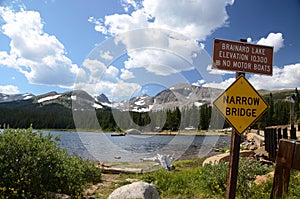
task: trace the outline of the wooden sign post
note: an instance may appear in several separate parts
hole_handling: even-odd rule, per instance
[[[236,42],[216,39],[214,40],[213,61],[213,68],[236,71],[236,81],[222,94],[214,101],[214,105],[218,110],[232,126],[231,147],[229,161],[229,168],[226,195],[226,199],[235,199],[238,171],[239,157],[241,134],[261,116],[269,107],[269,106],[248,81],[245,77],[245,72],[255,73],[268,75],[272,75],[273,61],[273,47],[262,46],[244,43],[245,39],[240,42]]]
[[[226,195],[226,199],[236,198],[235,197],[236,189],[238,174],[239,154],[240,149],[241,135],[238,134],[234,128],[232,128],[231,143],[231,148],[230,153],[228,177],[227,184]],[[246,75],[243,73],[236,72],[236,79],[238,79],[240,75]]]

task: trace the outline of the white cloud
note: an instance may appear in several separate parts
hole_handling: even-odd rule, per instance
[[[111,92],[113,99],[120,99],[124,98],[127,99],[131,98],[134,94],[139,92],[140,91],[142,87],[139,84],[135,83],[131,83],[120,81],[113,87],[113,88]]]
[[[123,68],[122,67],[121,72],[122,72],[120,76],[120,78],[124,80],[131,79],[135,77],[133,73],[130,71]]]
[[[135,29],[143,28],[147,28],[149,24],[148,25],[149,16],[142,10],[137,10],[129,14],[117,14],[105,16],[104,22],[101,21],[103,20],[97,21],[98,22],[93,21],[95,24],[95,30],[101,32],[102,34],[106,34],[108,33],[114,35],[116,35],[120,33],[129,31]]]
[[[249,80],[253,86],[257,89],[265,89],[269,90],[284,89],[284,88],[291,89],[298,87],[299,87],[300,83],[300,72],[299,67],[300,69],[300,63],[296,63],[296,64],[287,65],[282,68],[279,68],[275,66],[273,68],[273,76],[268,76],[254,75],[249,78]]]
[[[108,60],[109,60],[109,61],[113,59],[113,56],[111,56],[109,51],[104,51],[106,52],[101,51],[100,54],[102,55],[100,55],[103,59]]]
[[[274,52],[276,52],[284,46],[284,41],[282,33],[268,33],[270,34],[266,37],[268,38],[262,38],[256,43],[260,45],[274,46]]]
[[[127,69],[140,68],[145,68],[146,70],[147,71],[152,73],[156,75],[160,75],[165,76],[180,72],[180,71],[190,69],[193,67],[187,63],[183,58],[162,49],[145,49],[147,50],[137,51],[133,51],[128,53],[130,57],[124,64]]]
[[[207,66],[207,72],[208,70],[210,74],[221,75],[229,74],[233,74],[237,73],[235,71],[227,70],[213,69],[211,64]]]
[[[122,0],[121,3],[128,13],[108,15],[103,18],[98,20],[91,16],[88,21],[95,25],[95,30],[105,35],[112,35],[116,37],[115,42],[124,44],[128,58],[124,63],[126,69],[143,68],[150,74],[166,76],[172,74],[190,70],[195,66],[190,65],[197,54],[202,52],[204,47],[199,41],[203,40],[215,30],[228,24],[228,16],[226,10],[226,6],[234,4],[234,0],[213,0],[209,1],[201,0],[192,0],[188,1],[178,0],[164,0],[166,1],[152,0],[137,1],[131,0]],[[135,34],[133,30],[140,30]]]
[[[123,0],[121,4],[125,7],[131,6],[135,9],[129,14],[117,14],[106,16],[104,19],[96,20],[92,17],[88,21],[95,23],[95,29],[104,34],[110,33],[111,34],[117,34],[139,28],[153,28],[168,29],[198,40],[203,40],[215,30],[227,24],[228,17],[225,6],[234,4],[234,0],[212,0],[208,1],[204,0],[191,0],[187,1],[179,0],[167,0],[163,1],[157,0],[145,0],[139,3],[139,1],[127,0]]]
[[[113,66],[109,66],[105,72],[103,79],[114,81],[118,79],[119,69]]]
[[[197,86],[203,86],[201,85],[205,84],[206,81],[204,79],[200,79],[202,80],[198,80],[197,82],[192,83],[192,85]]]
[[[130,8],[136,9],[140,6],[138,2],[135,2],[135,0],[121,0],[122,5],[125,11],[128,12]]]
[[[10,38],[10,52],[1,52],[0,64],[17,69],[26,76],[30,83],[54,85],[69,86],[73,84],[75,79],[76,74],[78,71],[78,66],[72,63],[72,62],[65,54],[64,46],[55,36],[45,33],[43,29],[44,25],[39,13],[35,11],[27,11],[23,9],[15,12],[8,8],[0,7],[0,14],[4,23],[2,26],[2,32]]]
[[[130,0],[121,0],[121,4],[127,13],[123,14],[115,14],[106,16],[102,19],[98,19],[91,17],[87,20],[94,24],[95,30],[107,36],[113,36],[113,40],[108,39],[95,49],[95,56],[100,56],[94,61],[95,57],[86,59],[83,65],[82,71],[79,79],[85,80],[85,82],[78,81],[78,86],[94,94],[105,93],[109,98],[113,98],[117,101],[122,98],[127,98],[142,88],[143,84],[153,83],[167,87],[174,83],[179,83],[187,78],[180,72],[187,71],[196,70],[200,73],[207,73],[206,68],[202,69],[202,66],[206,67],[211,61],[209,55],[204,49],[204,45],[198,41],[203,40],[216,29],[228,25],[228,16],[226,10],[226,6],[233,4],[233,0],[215,0],[207,1],[201,0],[193,1],[172,0],[167,1],[151,0],[138,1]],[[118,69],[109,65],[121,57],[125,55],[124,68]],[[203,78],[208,77],[204,75]]]
[[[92,59],[86,58],[88,59],[85,59],[79,72],[77,78],[77,82],[86,81],[90,82],[91,84],[92,82],[96,83],[101,80],[111,81],[115,81],[118,80],[119,69],[114,66],[111,65],[107,67],[104,63],[96,59]]]
[[[227,24],[228,15],[225,9],[227,5],[232,5],[234,1],[232,0],[212,0],[208,1],[204,0],[190,0],[192,1],[176,0],[163,1],[157,0],[143,0],[144,11],[154,18],[154,22],[149,24],[151,27],[169,29],[198,40],[203,40],[214,31],[214,30]]]
[[[85,59],[82,65],[84,71],[81,71],[82,77],[85,75],[89,76],[85,78],[89,78],[92,82],[96,81],[105,73],[106,69],[107,69],[105,64],[104,64],[98,60],[94,59],[92,60],[88,58],[89,59]]]
[[[217,88],[221,89],[225,89],[229,87],[235,80],[235,78],[229,78],[227,79],[222,82],[212,82],[204,84],[201,86],[208,87]]]
[[[262,89],[269,90],[291,89],[299,88],[300,82],[299,75],[300,77],[300,63],[295,63],[297,64],[286,65],[282,68],[277,67],[273,65],[273,76],[260,75],[256,74],[254,75],[250,75],[248,79],[251,84],[253,85],[256,90]],[[201,84],[202,86],[206,86],[216,88],[224,89],[231,85],[235,80],[235,78],[230,78],[221,82],[217,82]],[[199,82],[197,82],[196,85],[199,85]]]
[[[112,101],[118,101],[126,99],[128,99],[135,94],[133,93],[140,91],[142,87],[139,84],[135,83],[130,83],[122,81],[112,82],[110,81],[100,80],[96,83],[82,82],[77,82],[76,86],[75,84],[75,89],[80,89],[84,90],[92,95],[98,95],[102,93],[106,93],[104,94]]]
[[[9,94],[18,94],[19,92],[19,90],[17,86],[11,85],[0,85],[0,93]]]

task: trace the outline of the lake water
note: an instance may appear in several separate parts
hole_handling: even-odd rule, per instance
[[[53,135],[61,137],[60,145],[64,148],[68,149],[69,153],[74,153],[86,159],[97,160],[102,162],[115,161],[140,161],[140,159],[145,158],[153,157],[157,154],[164,154],[173,155],[174,159],[185,159],[193,157],[202,157],[213,154],[215,148],[221,148],[230,146],[230,136],[190,136],[178,135],[174,136],[164,135],[137,135],[115,136],[111,136],[111,133],[91,132],[76,132],[54,131],[43,131],[45,135],[49,133]]]

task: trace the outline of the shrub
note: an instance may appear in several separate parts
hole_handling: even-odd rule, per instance
[[[50,192],[67,194],[75,198],[80,196],[84,187],[89,183],[99,182],[101,177],[101,172],[94,164],[79,157],[71,156],[68,155],[67,150],[59,148],[59,138],[49,134],[45,136],[39,131],[34,132],[32,128],[27,129],[5,129],[0,135],[0,174],[1,178],[0,183],[0,195],[4,198],[45,198]]]
[[[171,171],[159,170],[152,173],[143,175],[142,179],[148,182],[154,183],[162,198],[225,198],[228,174],[228,163],[222,162],[216,165],[207,165],[202,168],[200,161],[182,161],[179,163],[174,162],[176,170]],[[255,198],[259,195],[253,195],[254,191],[262,195],[267,195],[259,190],[254,190],[254,188],[258,189],[259,187],[252,185],[256,175],[260,175],[268,173],[270,169],[265,168],[256,162],[241,158],[239,165],[239,173],[237,187],[237,198]],[[263,190],[268,190],[270,186],[266,186]],[[266,193],[270,193],[270,189],[269,191]]]
[[[241,198],[249,198],[253,196],[253,190],[251,189],[252,183],[257,175],[262,175],[267,173],[271,171],[271,169],[263,167],[257,161],[248,160],[245,158],[241,158],[239,162],[239,166],[237,186],[236,191],[238,192],[235,194]],[[228,162],[222,162],[215,165],[207,165],[203,167],[203,172],[202,179],[204,183],[204,188],[210,191],[210,194],[216,195],[218,196],[225,197],[227,184],[228,174],[228,169],[229,167]]]

